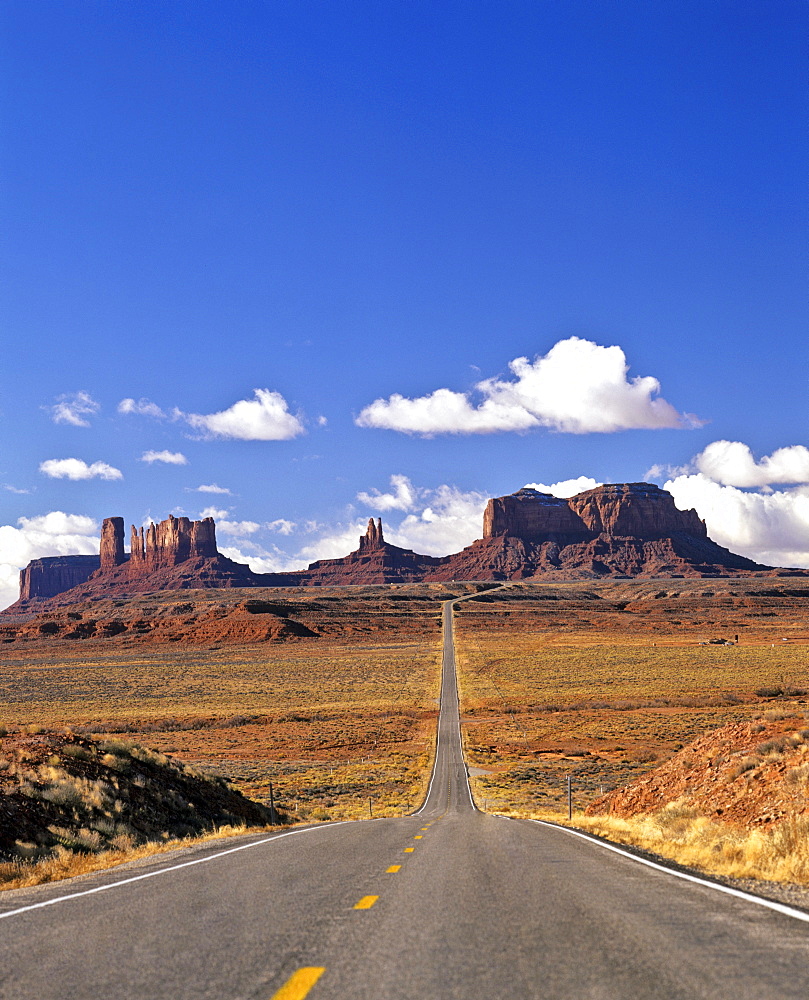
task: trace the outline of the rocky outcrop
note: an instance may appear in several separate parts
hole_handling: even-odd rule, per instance
[[[95,572],[99,569],[100,562],[98,556],[88,555],[72,555],[68,556],[45,557],[31,561],[20,573],[20,601],[26,602],[48,599],[85,582]]]
[[[677,508],[671,495],[653,484],[634,483],[601,486],[564,500],[526,487],[514,494],[489,501],[484,516],[484,539],[501,536],[516,537],[528,543],[559,542],[566,544],[589,541],[599,535],[640,538],[645,541],[668,537],[682,532],[697,538],[707,538],[707,529],[694,510],[682,511]]]
[[[646,541],[671,537],[682,534],[701,539],[707,539],[707,528],[694,509],[683,511],[677,508],[671,494],[655,485],[644,483],[605,485],[579,494],[568,501],[570,506],[580,517],[589,532],[600,535],[637,538]]]
[[[185,517],[176,518],[171,515],[168,519],[139,530],[132,525],[130,539],[130,575],[149,573],[162,568],[176,566],[189,560],[213,558],[218,555],[215,534],[215,523],[211,516],[197,522]],[[121,522],[122,533],[122,519],[114,519]]]
[[[126,558],[124,551],[124,522],[121,516],[103,519],[100,546],[100,567],[102,571],[108,571],[119,565],[123,564]]]
[[[311,564],[306,570],[294,575],[299,585],[347,585],[401,583],[422,581],[430,571],[443,564],[445,559],[421,555],[388,543],[384,539],[381,519],[372,518],[364,535],[360,537],[358,549],[343,558],[321,560]]]
[[[626,818],[654,813],[675,802],[693,809],[696,814],[748,829],[768,826],[809,813],[809,805],[800,781],[794,779],[806,767],[807,739],[803,716],[778,713],[779,719],[735,722],[701,736],[657,768],[594,801],[586,810],[587,815],[610,815]]]
[[[608,484],[563,500],[527,487],[512,495],[489,500],[484,516],[484,537],[448,559],[436,574],[428,575],[425,579],[525,579],[541,575],[559,578],[597,578],[611,576],[666,576],[689,577],[732,575],[770,570],[715,543],[708,537],[706,526],[694,510],[678,510],[670,493],[650,483]]]
[[[381,517],[375,522],[373,518],[369,519],[368,527],[365,534],[359,538],[359,551],[366,551],[380,548],[385,544],[384,541]]]
[[[511,495],[489,500],[484,515],[483,540],[505,536],[518,538],[526,542],[556,541],[560,540],[573,541],[583,540],[588,534],[588,529],[578,512],[574,510],[566,500],[528,488],[524,488]]]

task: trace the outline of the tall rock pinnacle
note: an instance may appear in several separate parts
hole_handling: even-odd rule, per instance
[[[365,534],[360,537],[359,546],[360,550],[376,549],[381,547],[384,543],[381,517],[375,522],[373,518],[369,519],[368,527]]]

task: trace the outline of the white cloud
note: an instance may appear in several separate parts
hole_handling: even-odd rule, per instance
[[[569,498],[585,491],[593,489],[604,484],[590,477],[580,476],[574,479],[563,480],[551,485],[540,483],[532,483],[526,484],[526,488],[531,488],[543,493],[547,493],[559,498]]]
[[[49,408],[55,423],[66,423],[74,426],[85,427],[91,426],[88,419],[98,413],[100,405],[84,390],[71,394],[65,394],[58,397],[56,404]]]
[[[358,499],[373,509],[381,512],[391,510],[411,511],[416,505],[419,491],[413,486],[408,477],[401,475],[392,475],[390,481],[394,491],[387,493],[381,493],[375,489],[370,492],[361,492],[356,495]]]
[[[321,559],[339,558],[358,548],[359,538],[367,529],[367,519],[355,521],[348,525],[334,527],[326,534],[300,549],[297,555],[298,562],[295,564],[300,567]]]
[[[742,487],[760,487],[775,483],[809,483],[809,449],[801,445],[796,445],[780,448],[756,462],[748,445],[737,441],[720,440],[711,443],[693,460],[696,470],[714,481],[724,485]]]
[[[706,522],[710,538],[733,551],[768,565],[809,567],[809,487],[765,492],[750,492],[715,482],[702,473],[682,475],[666,482],[663,487],[672,493],[678,507],[682,509],[694,508]]]
[[[667,478],[675,478],[681,475],[686,475],[694,471],[693,465],[690,462],[680,466],[667,464],[655,464],[650,467],[644,475],[644,481],[654,481]]]
[[[178,465],[184,465],[188,464],[187,458],[182,453],[176,452],[171,452],[167,450],[159,451],[150,450],[143,453],[140,460],[150,464],[156,462]]]
[[[227,409],[213,414],[186,414],[176,410],[174,416],[184,419],[194,428],[202,432],[204,436],[229,439],[266,441],[275,440],[288,440],[306,432],[300,418],[289,412],[287,402],[281,394],[267,389],[254,389],[255,398],[251,400],[240,400]]]
[[[393,543],[426,555],[441,556],[456,552],[482,537],[483,514],[489,497],[485,494],[473,491],[464,492],[453,486],[441,485],[437,489],[423,492],[419,503],[423,505],[421,510],[407,515],[396,528],[383,527],[385,537]]]
[[[10,484],[4,484],[3,489],[14,494],[23,495],[30,494],[32,490],[21,488],[16,487]]]
[[[293,533],[297,526],[296,522],[294,522],[281,518],[268,523],[266,526],[268,530],[287,536]]]
[[[701,423],[693,415],[681,414],[659,395],[660,383],[652,376],[628,378],[628,365],[623,350],[617,346],[605,347],[574,337],[556,343],[546,355],[530,360],[521,356],[508,364],[515,378],[509,381],[492,378],[479,382],[474,389],[483,399],[475,404],[469,394],[441,388],[428,395],[412,399],[396,393],[385,399],[379,398],[363,409],[355,421],[358,426],[388,429],[426,436],[442,433],[469,434],[527,430],[540,427],[571,433],[605,433],[629,429],[680,428],[697,426]]]
[[[90,517],[55,511],[43,516],[17,519],[17,526],[0,525],[0,608],[6,607],[19,597],[19,571],[33,559],[49,556],[77,554],[98,554],[99,524]]]
[[[428,555],[445,555],[463,548],[482,535],[482,519],[488,496],[474,491],[464,492],[453,486],[442,485],[434,489],[415,486],[405,475],[392,475],[390,481],[393,488],[390,493],[381,493],[376,489],[358,494],[358,499],[373,509],[381,512],[404,511],[408,515],[396,525],[383,524],[384,538],[394,544]],[[345,531],[334,536],[343,544],[347,541]],[[355,540],[350,548],[357,548]]]
[[[251,546],[250,551],[244,552],[245,544],[240,542],[241,547],[231,546],[219,546],[220,553],[233,560],[240,563],[246,563],[253,572],[260,573],[268,573],[287,572],[306,568],[299,558],[290,556],[274,546],[269,549]]]
[[[84,480],[96,478],[107,480],[121,480],[123,476],[120,470],[101,461],[97,461],[89,465],[82,460],[74,458],[44,460],[39,466],[39,470],[48,477],[57,479]]]
[[[119,402],[117,409],[118,413],[127,415],[131,414],[147,416],[160,419],[166,416],[163,410],[156,404],[145,398],[137,400],[130,398],[125,398]]]
[[[218,521],[218,520],[227,518],[229,511],[225,509],[209,506],[200,511],[200,517],[202,518],[211,517]]]
[[[204,484],[197,487],[196,491],[204,493],[228,495],[231,495],[231,490],[227,488],[221,487],[216,484]]]
[[[217,521],[216,526],[217,532],[237,537],[248,536],[253,534],[258,531],[261,527],[260,523],[249,521],[232,521],[225,519]]]

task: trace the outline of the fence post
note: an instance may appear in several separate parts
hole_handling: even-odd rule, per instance
[[[270,814],[270,819],[271,825],[276,825],[276,813],[274,804],[274,800],[273,785],[271,781],[269,784]]]
[[[369,813],[369,818],[373,818],[372,805],[372,798],[369,797],[368,801]]]

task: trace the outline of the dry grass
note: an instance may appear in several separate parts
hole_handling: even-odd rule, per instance
[[[374,815],[400,814],[416,806],[424,785],[432,746],[440,656],[439,604],[445,588],[378,587],[312,591],[298,596],[297,616],[319,631],[319,638],[227,648],[105,643],[38,642],[1,646],[0,689],[3,693],[2,725],[12,732],[35,725],[54,730],[66,726],[87,734],[125,733],[127,737],[186,763],[218,771],[246,795],[266,802],[272,782],[277,806],[301,821],[367,816],[370,797]],[[192,593],[194,601],[224,601],[223,592]],[[164,594],[139,598],[144,607],[165,603]]]
[[[592,583],[520,584],[459,606],[456,634],[466,747],[471,764],[488,772],[473,778],[476,795],[494,808],[560,809],[565,799],[567,775],[572,776],[576,805],[583,807],[604,790],[612,789],[656,766],[701,734],[730,722],[751,720],[773,702],[790,712],[802,711],[809,683],[806,672],[809,629],[809,586],[802,581],[662,580]],[[699,645],[717,636],[734,640],[739,635],[739,645]]]
[[[130,862],[216,839],[232,837],[276,829],[269,826],[263,828],[224,826],[200,836],[180,839],[169,839],[159,842],[150,842],[136,847],[92,853],[78,852],[62,847],[57,849],[53,856],[35,861],[20,859],[10,862],[0,863],[0,891],[34,886],[112,868]]]
[[[685,803],[675,802],[661,810],[641,817],[626,819],[613,816],[589,817],[575,811],[571,822],[564,814],[547,811],[534,812],[530,817],[572,827],[603,837],[612,842],[634,846],[711,875],[809,885],[809,817],[796,817],[771,828],[746,830],[703,817]]]

